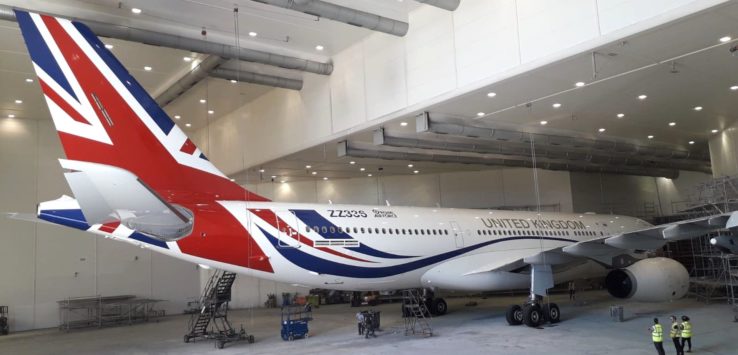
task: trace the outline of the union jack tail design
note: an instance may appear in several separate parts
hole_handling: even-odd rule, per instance
[[[160,195],[168,199],[189,199],[207,197],[231,200],[249,200],[264,201],[262,197],[249,193],[225,177],[187,137],[174,123],[87,26],[78,22],[16,10],[16,16],[31,57],[42,90],[68,159],[114,166],[130,172],[143,181]]]

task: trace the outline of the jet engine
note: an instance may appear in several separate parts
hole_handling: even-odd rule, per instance
[[[738,247],[737,238],[731,235],[720,235],[710,239],[710,243],[721,251],[727,253],[738,254]]]
[[[656,302],[672,300],[681,298],[687,293],[689,285],[689,275],[685,267],[676,260],[660,257],[641,260],[625,268],[612,271],[606,276],[605,284],[608,291],[613,297],[624,299],[631,299],[635,301]]]

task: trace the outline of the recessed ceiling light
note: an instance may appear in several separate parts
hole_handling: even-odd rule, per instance
[[[731,86],[730,88],[733,92],[734,91],[738,90],[738,85],[733,85],[735,86]]]
[[[374,176],[370,173],[366,175],[369,177],[371,177]]]
[[[689,141],[688,144],[693,145],[695,142],[696,141]]]
[[[601,133],[606,131],[606,129],[604,128],[599,128],[598,131],[599,132]]]
[[[487,92],[487,97],[493,98],[494,97],[497,95],[495,92],[489,92],[488,94]]]
[[[13,114],[8,114],[8,116],[6,117],[11,118],[15,118],[15,115]]]
[[[34,80],[30,78],[26,78],[25,81],[27,83],[32,83]]]
[[[400,123],[401,127],[402,125],[403,127],[408,125],[408,123],[404,121]]]
[[[213,113],[214,115],[214,111],[212,110],[208,110],[208,112],[207,110],[208,114],[212,115]]]
[[[148,66],[144,66],[144,70],[147,71],[151,71],[152,69],[152,67]]]
[[[583,82],[579,82],[575,83],[576,88],[577,87],[581,87],[585,86],[585,83]]]
[[[704,108],[700,106],[696,106],[695,108],[694,106],[694,110],[696,111],[700,111]]]
[[[305,167],[306,169],[310,169],[313,167],[310,165],[306,165]]]
[[[559,108],[563,105],[560,103],[555,103],[551,106],[554,108]]]
[[[230,180],[231,182],[235,182],[235,179],[231,178]]]
[[[191,123],[186,123],[185,126],[187,127],[191,127]]]
[[[252,31],[247,34],[251,37],[256,37],[258,35],[257,32],[254,32]]]
[[[238,80],[232,79],[231,78],[230,83],[234,84],[238,82],[236,81]]]
[[[673,127],[674,126],[677,124],[674,122],[670,122],[668,125]]]
[[[319,51],[320,51],[324,50],[324,46],[320,45],[316,45],[315,49]]]
[[[135,14],[139,14],[142,13],[142,10],[138,8],[133,8],[132,7],[131,12]]]
[[[271,178],[274,179],[278,176],[275,175],[272,175]]]
[[[542,125],[544,125],[548,124],[548,121],[542,120],[544,121],[540,121],[541,126]]]
[[[179,115],[175,115],[174,118],[178,120],[182,117]]]
[[[280,184],[281,183],[283,184],[287,182],[284,180],[280,180]]]
[[[183,60],[186,62],[191,62],[193,59],[190,57],[186,57],[188,56],[184,57],[183,56]]]
[[[714,129],[710,131],[712,132],[710,133],[717,133],[720,131],[716,129]]]
[[[328,177],[323,177],[323,180],[328,180]]]
[[[360,171],[363,171],[361,172],[365,171],[365,168],[361,167],[363,168],[360,168]]]
[[[201,99],[198,101],[202,104],[206,103],[208,101],[205,99]]]
[[[414,170],[413,172],[414,174],[418,174],[419,172],[419,170]]]
[[[483,112],[478,112],[476,115],[479,117],[481,117],[485,115],[485,113]]]
[[[264,173],[265,171],[265,169],[259,169],[260,174],[261,173]]]
[[[640,100],[645,100],[647,97],[647,95],[643,94],[641,95],[639,95],[638,98]]]
[[[317,173],[318,172],[314,171],[310,173],[313,175],[317,175]]]
[[[648,139],[652,139],[655,137],[652,135],[648,135],[647,137]]]
[[[407,168],[411,168],[415,165],[411,164],[406,165],[409,167]]]
[[[724,36],[724,37],[719,38],[720,42],[724,43],[729,42],[732,38],[729,36]]]
[[[355,161],[350,161],[349,164],[354,165],[355,163]]]
[[[618,113],[617,116],[618,118],[622,118],[626,115],[623,113]]]
[[[112,49],[115,47],[111,44],[106,44],[104,45],[106,49]]]
[[[23,102],[22,100],[18,99],[17,98],[14,102],[17,104],[22,104]]]

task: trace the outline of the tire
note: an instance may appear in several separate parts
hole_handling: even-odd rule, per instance
[[[532,327],[537,327],[541,324],[542,320],[542,315],[541,308],[537,303],[532,305],[526,305],[523,309],[523,321],[527,326]]]
[[[186,335],[184,337],[184,341],[185,343],[189,343],[190,337]]]
[[[288,341],[293,341],[294,339],[293,335],[291,333],[288,337]]]
[[[225,344],[226,343],[222,341],[218,341],[217,344],[217,348],[219,349],[223,349]]]
[[[248,338],[248,342],[250,343],[254,343],[255,341],[255,339],[253,335],[249,335]]]
[[[508,309],[506,313],[506,319],[509,325],[514,326],[521,325],[523,322],[523,312],[522,308],[518,305],[511,305]]]
[[[550,303],[544,305],[542,309],[542,313],[545,321],[547,321],[553,324],[560,322],[560,310],[558,306],[554,303]]]
[[[431,313],[438,316],[446,314],[448,309],[447,308],[447,304],[444,299],[440,298],[435,298],[431,303]]]

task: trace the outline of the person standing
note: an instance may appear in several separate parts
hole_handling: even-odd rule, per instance
[[[363,335],[364,333],[364,322],[365,318],[362,312],[357,312],[356,315],[357,322],[358,328],[358,335]]]
[[[574,281],[573,280],[569,282],[568,287],[569,293],[569,297],[570,301],[575,301],[576,286]]]
[[[681,326],[678,322],[676,316],[672,315],[670,318],[672,322],[669,335],[673,342],[676,350],[676,355],[684,355],[683,347],[681,343]]]
[[[654,324],[648,328],[651,333],[653,343],[659,355],[666,355],[663,346],[663,329],[659,322],[658,317],[653,319]]]
[[[689,317],[682,315],[682,319],[681,344],[683,350],[686,344],[690,345],[689,346],[687,352],[691,352],[692,342],[691,344],[692,332],[692,326]]]

